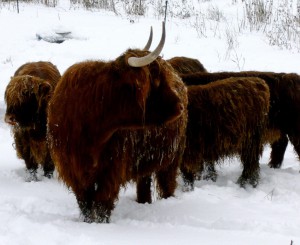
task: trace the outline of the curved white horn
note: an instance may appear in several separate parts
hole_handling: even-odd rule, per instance
[[[165,24],[166,23],[162,22],[162,36],[160,42],[155,50],[147,55],[143,57],[130,57],[128,60],[128,64],[133,67],[142,67],[147,65],[151,63],[158,57],[164,46],[165,40],[165,35],[166,37],[165,30]]]
[[[153,34],[153,30],[151,25],[150,34],[148,41],[146,45],[143,49],[143,51],[148,51],[150,48],[152,42]]]

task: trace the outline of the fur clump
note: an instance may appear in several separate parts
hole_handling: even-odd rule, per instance
[[[25,161],[26,167],[29,174],[28,181],[37,180],[37,170],[39,165],[42,165],[44,170],[44,175],[51,179],[54,170],[54,166],[49,153],[46,137],[47,109],[49,100],[60,77],[60,74],[57,68],[52,63],[48,62],[39,61],[24,64],[16,71],[6,88],[5,95],[5,100],[7,107],[5,117],[5,121],[12,126],[12,130],[14,138],[17,156]]]
[[[204,167],[213,168],[215,162],[222,162],[225,158],[239,156],[243,165],[243,171],[238,181],[241,186],[249,184],[255,187],[258,183],[259,179],[259,159],[262,153],[263,139],[268,120],[269,104],[269,100],[270,96],[268,87],[264,80],[258,78],[251,77],[247,78],[231,78],[217,81],[213,83],[205,85],[196,85],[188,87],[188,123],[186,135],[186,147],[181,168],[186,187],[193,188],[194,180],[196,174],[203,171]]]
[[[279,73],[269,72],[247,71],[243,72],[236,72],[200,73],[182,74],[181,77],[186,85],[206,84],[231,77],[258,77],[264,80],[268,84],[270,91],[270,106],[268,131],[265,137],[265,142],[271,144],[271,150],[272,148],[270,159],[269,166],[273,168],[280,168],[284,159],[284,155],[289,139],[296,153],[300,158],[300,99],[300,75],[293,73]]]
[[[129,66],[127,62],[129,57],[141,57],[147,55],[149,51],[129,50],[112,62],[88,61],[75,64],[66,71],[56,88],[49,107],[48,131],[51,153],[61,179],[75,193],[82,216],[86,222],[109,222],[111,213],[118,198],[120,187],[125,185],[129,181],[137,182],[137,202],[142,203],[151,202],[151,183],[153,174],[157,180],[158,192],[161,198],[167,198],[174,194],[179,165],[185,145],[185,132],[187,121],[187,89],[170,65],[159,57],[149,65],[137,68]]]
[[[181,56],[179,57],[174,57],[170,59],[166,60],[166,61],[170,63],[175,70],[176,71],[181,74],[187,74],[197,72],[207,72],[207,71],[203,65],[199,60],[187,57]]]

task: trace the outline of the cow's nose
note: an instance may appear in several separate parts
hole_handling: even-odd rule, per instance
[[[5,118],[5,122],[11,125],[15,125],[16,123],[15,117],[12,115],[7,115],[6,113]]]

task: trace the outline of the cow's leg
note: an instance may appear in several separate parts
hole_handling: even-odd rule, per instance
[[[81,213],[84,222],[90,223],[94,222],[99,223],[109,223],[112,210],[114,209],[114,202],[118,196],[113,193],[107,193],[102,190],[95,190],[95,187],[84,190],[75,192],[74,190],[77,200]]]
[[[109,223],[112,210],[114,209],[114,200],[108,200],[106,201],[97,201],[94,203],[93,212],[93,218],[94,222],[99,223]]]
[[[289,135],[289,138],[294,148],[294,149],[298,156],[299,161],[300,159],[300,133],[298,134]]]
[[[166,169],[159,171],[156,173],[157,183],[159,195],[162,198],[167,198],[174,195],[175,190],[177,185],[176,178],[177,180],[178,170],[178,169],[176,164],[173,164]]]
[[[53,173],[55,168],[49,152],[48,152],[43,166],[44,174],[45,177],[49,178],[49,179],[53,177]]]
[[[239,183],[241,187],[245,187],[247,183],[248,184],[252,185],[254,188],[258,185],[259,181],[260,168],[259,165],[259,159],[262,152],[261,136],[261,132],[258,128],[256,132],[255,132],[250,136],[245,141],[240,154],[241,161],[243,165],[243,171],[241,176],[239,177],[238,182]]]
[[[217,178],[217,173],[215,169],[215,165],[213,161],[207,161],[206,163],[205,161],[204,168],[204,172],[203,179],[206,180],[213,180],[211,181],[216,182]]]
[[[259,181],[259,171],[260,171],[258,159],[256,160],[252,158],[254,160],[248,160],[250,159],[249,157],[241,156],[241,160],[243,164],[243,170],[242,174],[239,178],[237,182],[241,187],[245,187],[248,184],[252,185],[254,188],[258,185]]]
[[[95,191],[94,200],[92,209],[93,213],[93,221],[97,223],[109,223],[111,214],[115,206],[114,204],[115,202],[118,198],[119,190],[121,185],[122,184],[117,181],[117,177],[115,178],[108,173],[110,172],[106,172],[108,175],[112,177],[112,179],[108,178],[109,179],[102,179],[100,176],[99,182],[96,183],[94,187]]]
[[[93,217],[92,206],[93,202],[94,190],[91,188],[90,188],[86,190],[73,190],[76,196],[77,202],[79,206],[82,218],[83,218],[84,222],[91,223],[94,221]]]
[[[31,181],[38,181],[37,174],[38,164],[31,155],[30,153],[30,149],[27,150],[29,151],[24,151],[23,154],[23,159],[24,159],[27,170],[28,176],[26,177],[26,181],[30,182]]]
[[[26,181],[38,181],[37,173],[38,165],[35,161],[34,159],[29,157],[30,158],[25,159],[25,163],[27,168],[28,176],[26,177]]]
[[[152,181],[151,180],[151,176],[148,176],[144,177],[139,177],[137,181],[137,202],[140,203],[150,203],[152,202],[151,193],[151,185]]]
[[[280,168],[282,165],[283,160],[285,151],[287,147],[288,143],[288,139],[286,135],[285,134],[281,134],[281,137],[275,142],[271,144],[271,149],[270,162],[267,164],[272,168]]]
[[[195,174],[192,170],[189,169],[184,166],[181,166],[181,173],[183,181],[184,186],[183,187],[183,191],[190,191],[194,190]]]
[[[118,197],[113,193],[109,193],[106,197],[106,194],[104,198],[104,192],[100,190],[95,190],[95,187],[93,187],[76,194],[77,201],[84,221],[85,222],[90,223],[94,222],[99,223],[109,223],[112,210],[114,209],[114,200]]]
[[[15,137],[15,145],[18,157],[24,159],[28,175],[26,178],[26,181],[36,181],[38,180],[37,175],[38,163],[36,162],[31,154],[30,150],[30,146],[29,141],[25,134],[20,134],[16,133],[14,139]]]

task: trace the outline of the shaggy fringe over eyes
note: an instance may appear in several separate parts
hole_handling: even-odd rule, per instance
[[[12,78],[9,84],[6,89],[5,94],[5,99],[6,103],[12,106],[21,105],[23,100],[26,93],[31,94],[38,94],[39,85],[44,81],[40,79],[32,76],[26,75],[24,76],[20,76],[12,77]]]

